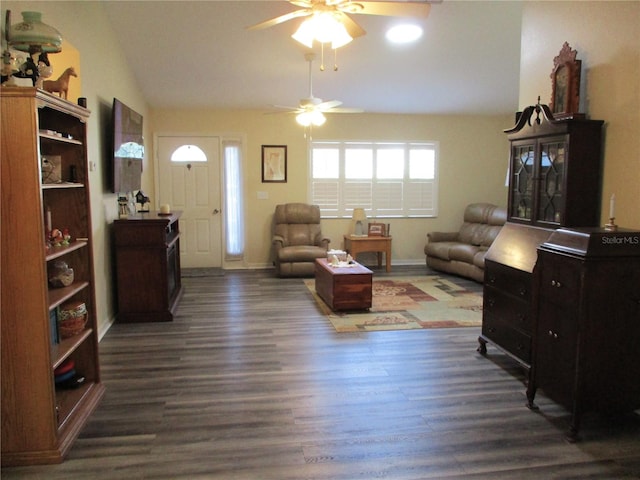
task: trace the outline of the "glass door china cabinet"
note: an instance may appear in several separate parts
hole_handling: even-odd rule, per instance
[[[538,105],[527,108],[520,116],[517,123],[512,129],[506,130],[511,147],[508,210],[508,221],[548,228],[556,228],[560,226],[596,226],[599,222],[601,163],[601,141],[603,121],[580,118],[568,118],[555,121],[547,105]]]

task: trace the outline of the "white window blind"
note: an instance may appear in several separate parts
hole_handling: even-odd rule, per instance
[[[323,217],[351,217],[354,208],[364,208],[368,215],[376,217],[424,217],[437,216],[437,174],[438,146],[437,142],[362,142],[318,141],[311,143],[310,162],[311,160],[310,202],[319,205]]]

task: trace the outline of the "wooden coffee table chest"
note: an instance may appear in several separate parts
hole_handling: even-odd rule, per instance
[[[332,310],[358,310],[369,309],[372,305],[372,278],[373,272],[367,268],[357,263],[347,267],[334,267],[329,264],[326,258],[315,259],[315,288],[317,293]]]

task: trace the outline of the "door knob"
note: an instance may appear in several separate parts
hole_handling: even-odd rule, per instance
[[[216,209],[213,210],[213,215],[215,215],[221,212],[220,211],[220,210],[216,208]]]

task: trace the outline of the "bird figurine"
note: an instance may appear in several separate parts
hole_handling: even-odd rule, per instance
[[[149,208],[147,206],[145,209],[145,205],[149,203],[150,201],[149,197],[144,194],[141,190],[139,190],[135,197],[136,199],[136,203],[141,205],[139,210],[137,211],[139,212],[146,213],[144,212],[149,212]]]

